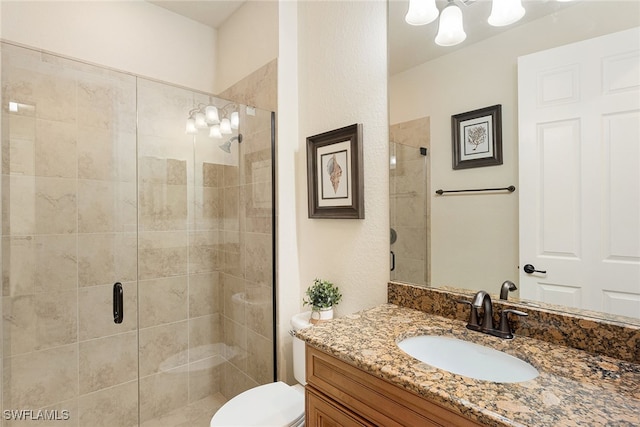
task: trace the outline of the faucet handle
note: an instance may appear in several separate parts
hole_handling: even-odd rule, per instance
[[[512,309],[504,309],[501,313],[499,329],[500,334],[505,338],[509,339],[513,338],[513,335],[509,325],[508,318],[508,314],[511,313],[520,316],[528,316],[528,314],[524,312]]]
[[[511,313],[515,314],[519,316],[524,316],[522,317],[528,316],[528,313],[517,310],[511,309],[507,309],[503,310],[503,313]]]
[[[470,315],[469,320],[467,326],[467,328],[475,330],[479,330],[480,326],[478,322],[478,316],[477,309],[473,304],[472,302],[465,300],[456,300],[457,303],[464,304],[468,304],[470,307]]]

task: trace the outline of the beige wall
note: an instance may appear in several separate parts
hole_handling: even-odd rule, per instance
[[[296,190],[297,241],[299,256],[299,286],[303,293],[315,277],[331,280],[340,286],[344,299],[337,309],[337,315],[343,315],[386,301],[386,283],[389,278],[389,211],[388,188],[389,183],[388,144],[386,37],[386,1],[356,2],[317,1],[299,3],[298,19],[298,43],[299,113],[297,146],[294,159]],[[365,220],[308,219],[307,203],[306,137],[354,123],[362,123],[363,128]]]
[[[277,238],[277,293],[278,305],[277,309],[278,359],[279,378],[290,383],[294,383],[292,360],[292,341],[287,331],[291,329],[290,318],[301,310],[302,294],[299,277],[300,273],[297,229],[298,229],[296,190],[296,157],[299,150],[298,131],[299,114],[298,75],[298,6],[296,2],[281,2],[279,10],[279,36],[278,81],[287,83],[278,84],[277,169]]]
[[[61,54],[66,56],[203,91],[212,92],[214,88],[216,31],[208,27],[143,1],[77,1],[73,2],[57,1],[20,1],[10,2],[2,1],[1,6],[2,39]]]
[[[309,308],[301,306],[304,292],[316,276],[331,280],[340,286],[344,297],[336,312],[339,316],[381,303],[386,302],[386,283],[389,279],[388,250],[389,205],[388,198],[388,128],[386,88],[386,3],[382,1],[358,2],[311,1],[306,2],[280,2],[279,16],[277,164],[278,184],[278,333],[280,341],[279,358],[280,378],[292,383],[291,339],[287,333],[291,316]],[[354,123],[363,123],[364,172],[365,176],[365,220],[337,220],[309,219],[307,210],[306,137]]]
[[[215,93],[219,93],[228,88],[242,78],[254,72],[278,56],[278,1],[268,0],[270,1],[248,1],[242,6],[220,26],[216,43],[217,55],[215,89]]]
[[[537,51],[638,25],[639,2],[617,2],[616,7],[611,7],[611,2],[582,2],[552,16],[537,20],[497,36],[426,63],[391,77],[389,82],[390,122],[397,123],[424,116],[431,117],[431,209],[432,286],[450,285],[474,289],[497,289],[504,279],[516,280],[518,276],[518,194],[451,196],[437,197],[434,193],[438,188],[455,189],[518,185],[517,150],[517,57]],[[450,119],[452,115],[488,106],[502,103],[502,128],[504,165],[455,171],[451,167],[451,142]],[[532,32],[538,36],[526,36]]]

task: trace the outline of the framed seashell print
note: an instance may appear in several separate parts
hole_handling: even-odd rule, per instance
[[[362,123],[348,126],[312,136],[307,137],[308,206],[309,218],[323,218],[360,219],[364,218],[364,188],[362,158]]]

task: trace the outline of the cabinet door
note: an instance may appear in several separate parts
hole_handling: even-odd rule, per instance
[[[305,425],[308,427],[350,427],[354,426],[373,427],[375,426],[363,420],[356,415],[330,401],[307,385],[306,390],[306,414]]]
[[[476,427],[481,425],[419,396],[402,389],[317,349],[307,344],[306,348],[307,408],[307,426],[360,426],[367,425],[390,427],[427,427],[431,426]],[[317,400],[322,400],[324,404],[333,406],[320,406]],[[312,406],[308,401],[315,397]],[[332,412],[337,410],[340,414]]]

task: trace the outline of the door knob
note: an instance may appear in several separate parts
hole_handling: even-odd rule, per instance
[[[535,272],[539,273],[546,274],[546,271],[540,270],[536,270],[534,266],[530,264],[526,264],[523,268],[526,274],[531,274]]]

